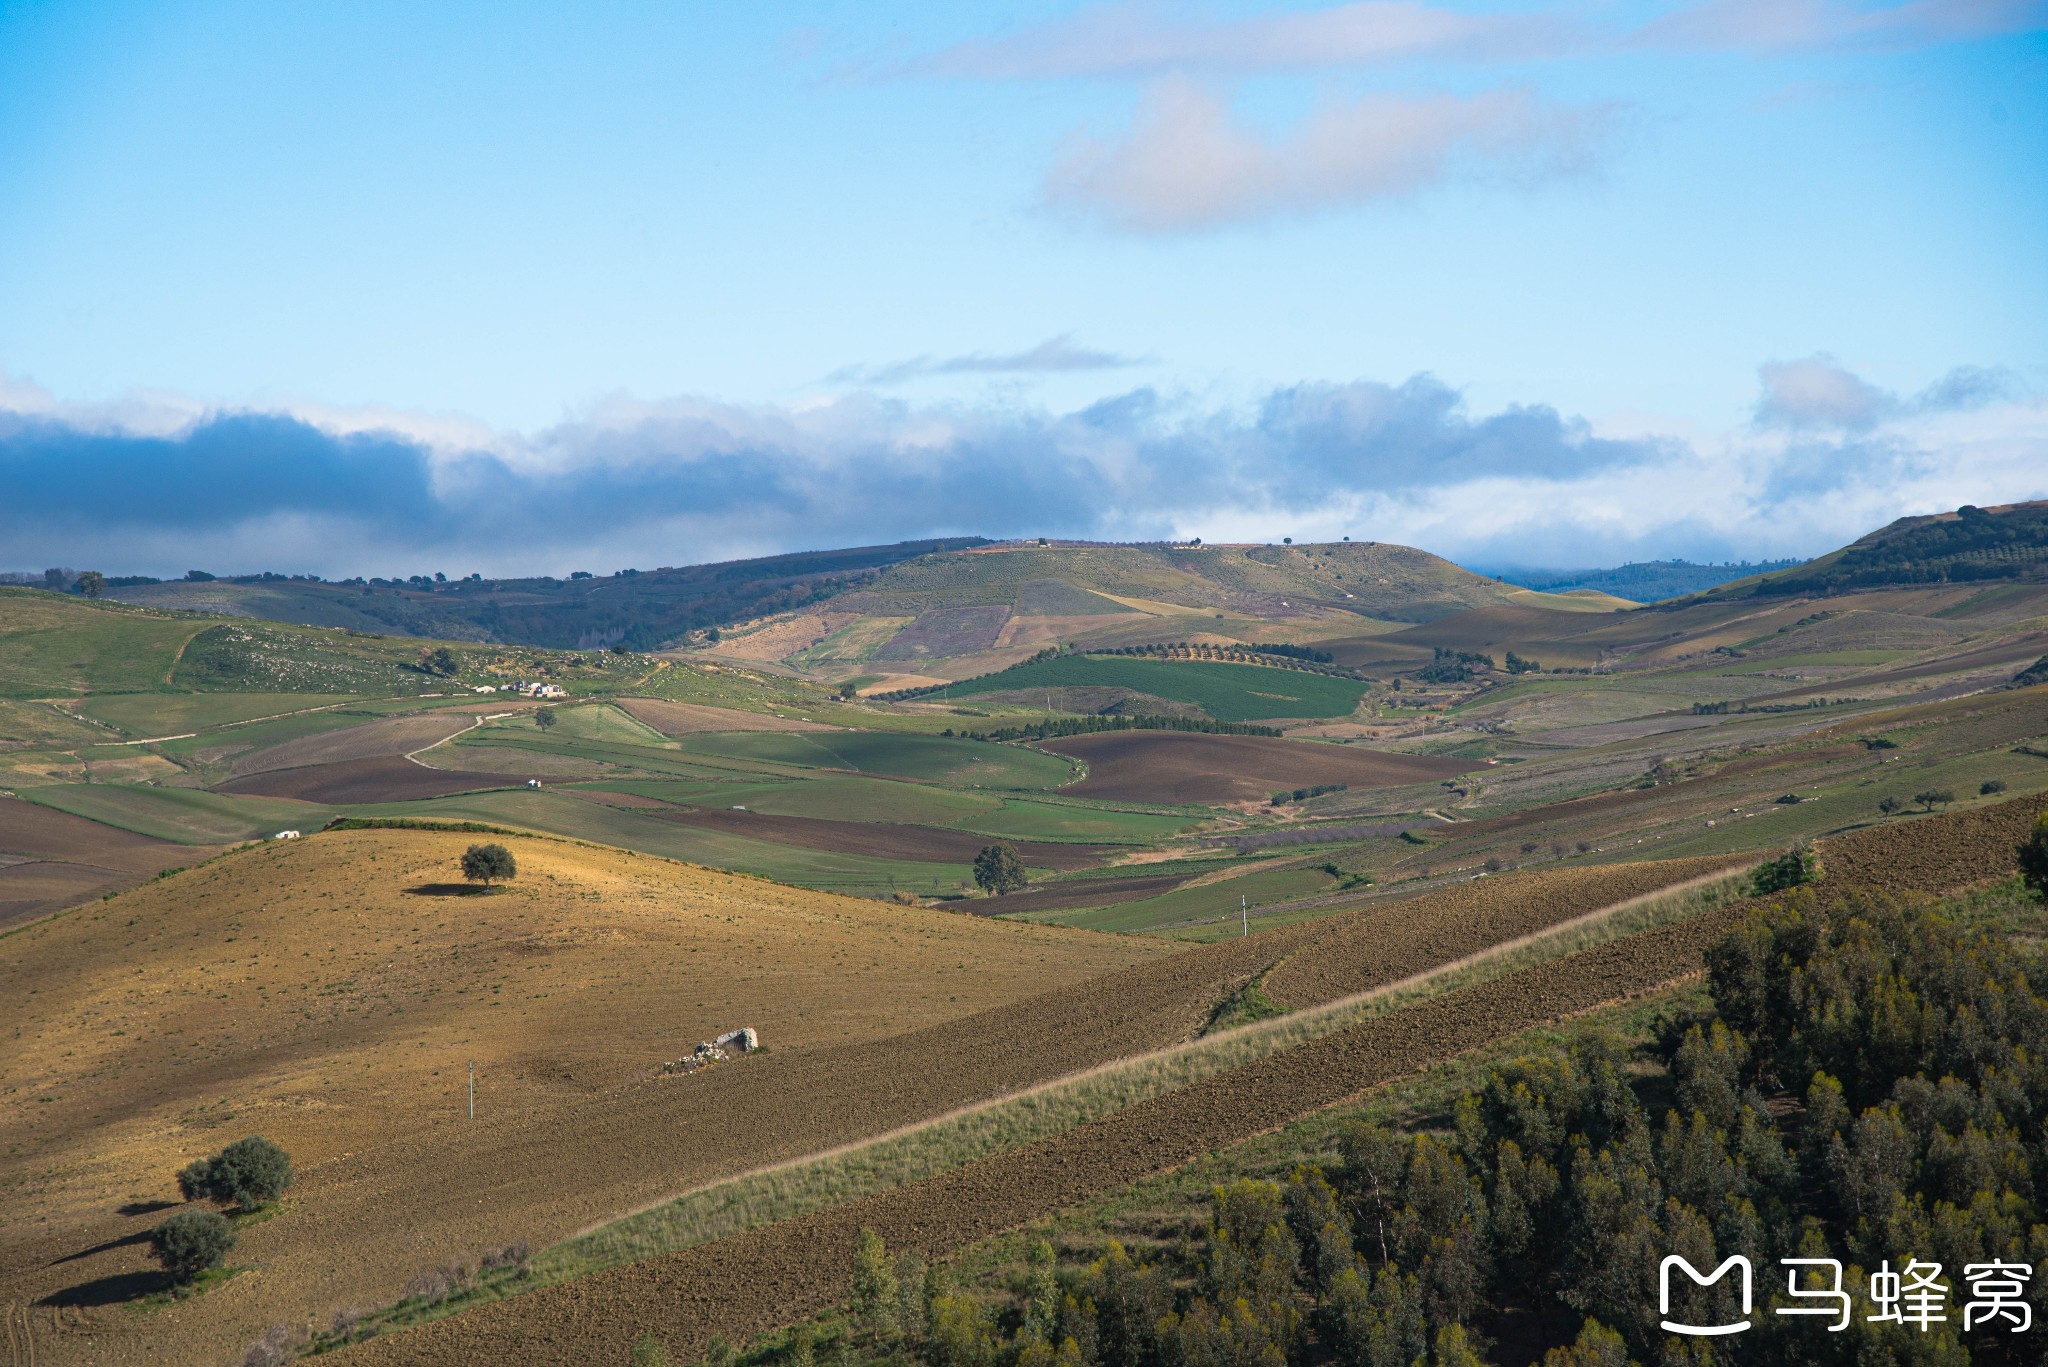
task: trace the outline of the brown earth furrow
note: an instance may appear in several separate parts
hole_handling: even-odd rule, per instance
[[[640,1333],[653,1332],[686,1361],[701,1353],[714,1333],[741,1341],[840,1301],[858,1230],[872,1226],[893,1246],[937,1256],[1243,1140],[1489,1041],[1644,991],[1699,969],[1700,951],[1733,923],[1737,910],[1724,911],[1630,937],[1396,1012],[1127,1109],[1101,1121],[892,1191],[707,1245],[538,1291],[348,1350],[345,1361],[370,1365],[459,1362],[586,1363],[619,1353]]]
[[[891,1244],[937,1256],[1286,1123],[1414,1070],[1526,1029],[1654,988],[1699,970],[1701,952],[1746,914],[1741,903],[1685,921],[1642,932],[1396,1011],[1143,1103],[1092,1124],[901,1188],[706,1245],[548,1288],[350,1349],[347,1360],[368,1365],[495,1361],[582,1363],[620,1353],[638,1334],[652,1331],[686,1359],[699,1354],[715,1333],[741,1340],[820,1311],[842,1298],[855,1235],[872,1226]],[[1946,891],[2010,872],[2014,845],[2042,805],[2038,799],[1925,821],[1910,832],[1853,832],[1823,849],[1837,883],[1849,879],[1888,891]]]

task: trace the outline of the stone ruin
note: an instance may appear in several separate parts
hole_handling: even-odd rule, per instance
[[[753,1052],[760,1047],[757,1033],[752,1027],[742,1027],[720,1035],[713,1040],[699,1043],[691,1055],[664,1065],[665,1072],[686,1074],[711,1065]]]

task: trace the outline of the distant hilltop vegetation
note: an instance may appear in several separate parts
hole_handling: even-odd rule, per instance
[[[1838,550],[1794,568],[1731,583],[1713,592],[1713,597],[1754,597],[1821,594],[1899,586],[2048,579],[2048,500],[1988,508],[1965,505],[1953,513],[1902,518]]]
[[[1702,592],[1729,582],[1805,564],[1799,559],[1717,564],[1706,564],[1673,559],[1647,562],[1634,562],[1610,569],[1553,570],[1505,569],[1500,573],[1507,580],[1535,590],[1554,593],[1585,591],[1602,593],[1644,604]]]

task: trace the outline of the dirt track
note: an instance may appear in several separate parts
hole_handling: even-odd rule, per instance
[[[1042,742],[1042,748],[1082,759],[1089,765],[1089,778],[1063,791],[1085,796],[1143,802],[1210,803],[1264,798],[1277,789],[1340,783],[1355,787],[1386,787],[1448,779],[1473,767],[1470,763],[1317,742],[1197,733],[1130,731],[1068,737]]]
[[[282,769],[232,779],[216,787],[219,792],[285,798],[339,805],[405,801],[494,788],[523,786],[531,775],[479,773],[432,769],[396,755]]]
[[[349,1349],[344,1360],[364,1364],[424,1364],[463,1361],[580,1364],[615,1357],[642,1332],[654,1332],[684,1361],[701,1353],[714,1332],[739,1341],[811,1314],[841,1300],[856,1233],[872,1226],[892,1245],[936,1256],[1275,1127],[1426,1065],[1527,1028],[1643,991],[1698,970],[1700,953],[1744,913],[1741,904],[1689,921],[1658,928],[1409,1007],[1139,1105],[1087,1126],[899,1189],[693,1249],[535,1292]],[[2040,803],[2029,802],[1926,822],[1910,844],[1940,847],[1931,858],[1901,840],[1851,836],[1823,853],[1839,871],[1888,890],[1945,890],[2011,867],[2011,849]]]

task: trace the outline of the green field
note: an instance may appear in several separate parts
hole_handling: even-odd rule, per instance
[[[718,807],[741,806],[766,814],[842,820],[964,827],[973,817],[998,810],[1002,799],[921,784],[852,775],[823,773],[796,778],[755,781],[741,779],[713,782],[610,780],[582,786],[635,794],[686,804]]]
[[[550,738],[618,745],[646,746],[658,749],[672,744],[667,737],[631,717],[617,707],[607,703],[555,707],[556,724],[548,734]],[[532,720],[526,719],[511,728],[515,730],[538,729]]]
[[[947,784],[952,786],[1006,789],[1052,789],[1066,780],[1072,770],[1066,761],[1042,752],[961,739],[903,734],[856,732],[751,733],[706,733],[685,737],[680,744],[686,752],[821,768],[837,768]]]
[[[1329,718],[1349,715],[1369,688],[1361,682],[1293,670],[1203,661],[1173,661],[1106,656],[1066,655],[1019,666],[950,687],[947,696],[1069,687],[1117,687],[1198,706],[1218,721],[1245,721],[1267,718]]]
[[[102,690],[141,691],[167,687],[178,652],[205,624],[183,619],[167,619],[133,609],[94,605],[79,599],[37,590],[0,587],[0,696],[15,698],[57,697]]]
[[[20,789],[19,795],[32,802],[156,838],[185,844],[218,844],[266,837],[281,829],[318,830],[342,809],[292,800],[219,794],[203,790],[162,788],[122,784],[59,784]]]
[[[1141,844],[1168,837],[1195,823],[1196,817],[1122,811],[1017,799],[1004,799],[999,810],[952,823],[958,828],[980,834],[1022,840]]]
[[[1215,938],[1214,927],[1185,925],[1181,923],[1237,915],[1241,897],[1247,899],[1255,915],[1258,907],[1312,895],[1332,886],[1336,880],[1319,868],[1290,868],[1254,873],[1193,888],[1179,889],[1154,897],[1095,908],[1065,910],[1029,915],[1029,919],[1117,933],[1163,932],[1190,938]]]
[[[854,893],[885,894],[896,889],[926,893],[953,890],[972,876],[968,865],[885,859],[785,846],[719,832],[705,831],[628,810],[612,808],[557,792],[504,791],[350,808],[349,814],[464,820],[515,826],[766,877],[801,886]]]
[[[253,719],[328,707],[353,701],[360,695],[303,693],[228,693],[220,694],[102,694],[79,704],[77,711],[117,726],[130,736],[162,736],[203,730]]]
[[[73,716],[54,705],[0,699],[0,748],[65,747],[102,743],[111,737],[103,728]]]

